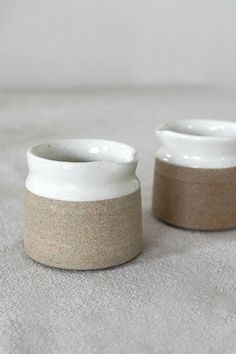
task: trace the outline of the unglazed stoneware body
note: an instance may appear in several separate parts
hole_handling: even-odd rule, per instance
[[[153,195],[153,212],[156,217],[168,223],[179,227],[202,230],[209,230],[226,229],[236,226],[236,124],[232,122],[205,120],[184,120],[165,124],[155,131],[158,138],[159,144],[156,155]]]
[[[142,216],[141,207],[140,184],[135,174],[137,163],[137,153],[133,148],[124,144],[102,140],[80,139],[82,140],[61,140],[37,145],[28,150],[27,155],[29,174],[26,181],[25,220],[25,228],[24,243],[26,252],[30,257],[39,262],[50,266],[67,269],[96,269],[114,266],[128,261],[136,256],[141,252],[142,240]]]

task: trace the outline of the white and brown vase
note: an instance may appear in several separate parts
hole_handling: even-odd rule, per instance
[[[141,252],[142,244],[142,220],[140,184],[135,174],[137,163],[137,153],[133,148],[124,144],[110,141],[82,139],[83,140],[64,140],[36,145],[29,149],[27,154],[29,173],[26,183],[24,247],[27,254],[33,259],[46,265],[66,269],[96,269],[109,267],[121,264],[130,260],[135,257]]]
[[[200,230],[217,230],[231,228],[236,226],[236,124],[232,122],[204,120],[185,120],[166,124],[155,131],[159,140],[159,147],[156,153],[153,196],[153,214],[158,218],[172,225],[185,228]]]

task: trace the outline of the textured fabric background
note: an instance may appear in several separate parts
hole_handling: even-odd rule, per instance
[[[224,232],[191,232],[173,228],[155,220],[150,213],[152,182],[156,141],[153,131],[155,126],[166,120],[185,118],[197,118],[236,119],[236,94],[229,91],[195,88],[86,91],[49,93],[43,92],[27,93],[7,92],[0,95],[0,271],[0,354],[32,354],[55,353],[62,354],[161,353],[195,354],[204,353],[236,353],[236,230]],[[22,245],[22,227],[24,183],[27,173],[25,151],[28,146],[43,140],[64,137],[91,137],[119,140],[135,146],[139,152],[140,161],[138,171],[142,184],[144,228],[144,247],[142,255],[125,265],[102,271],[64,271],[51,269],[35,263],[25,255]]]

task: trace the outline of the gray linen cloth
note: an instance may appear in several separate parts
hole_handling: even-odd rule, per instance
[[[236,92],[222,89],[166,87],[162,89],[118,90],[88,90],[61,92],[1,92],[0,97],[0,249],[0,354],[87,353],[91,354],[142,353],[177,353],[181,354],[218,353],[236,353],[236,231],[216,232],[190,232],[168,226],[154,219],[150,213],[154,155],[157,144],[153,131],[156,126],[167,120],[190,118],[236,119]],[[122,266],[100,271],[65,271],[53,269],[37,264],[25,255],[22,242],[24,180],[27,174],[25,150],[30,145],[50,138],[104,138],[125,142],[138,148],[140,160],[138,172],[142,185],[144,228],[144,252],[136,259]]]

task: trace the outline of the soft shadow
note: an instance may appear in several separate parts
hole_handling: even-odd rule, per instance
[[[145,210],[143,214],[144,225],[143,230],[143,254],[146,259],[159,258],[163,258],[181,254],[188,252],[193,248],[198,249],[204,246],[205,243],[212,242],[212,246],[216,242],[236,239],[236,229],[233,228],[225,230],[209,231],[205,231],[191,230],[172,226],[157,219],[152,215],[151,210]]]

